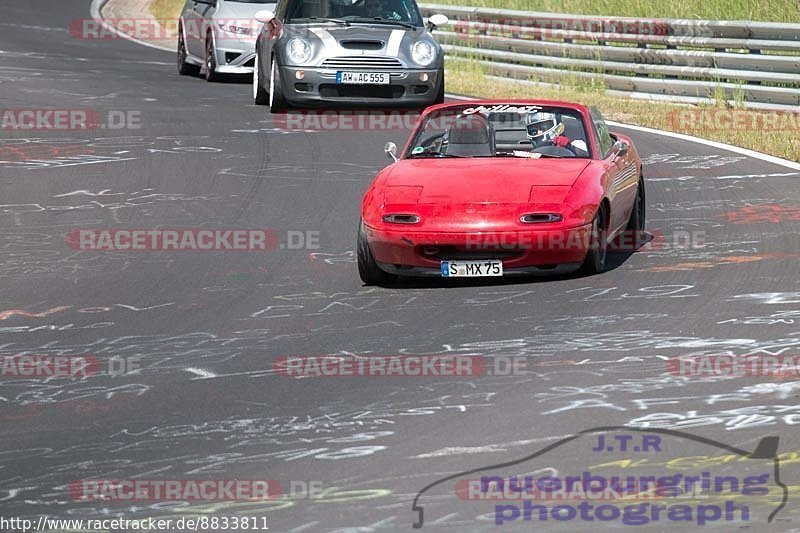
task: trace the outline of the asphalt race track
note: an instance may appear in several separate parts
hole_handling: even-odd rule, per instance
[[[139,372],[82,379],[1,378],[0,395],[0,516],[26,518],[263,517],[270,531],[367,533],[410,530],[419,515],[410,507],[417,491],[447,476],[523,458],[564,437],[602,425],[675,430],[752,452],[763,437],[779,436],[780,479],[788,488],[788,501],[769,526],[758,522],[781,503],[784,493],[777,485],[751,507],[751,530],[789,531],[798,525],[800,382],[797,377],[693,378],[668,374],[665,359],[686,354],[800,354],[800,205],[799,170],[699,144],[647,133],[629,132],[646,162],[650,248],[614,257],[614,268],[601,276],[478,283],[408,282],[389,288],[362,287],[353,257],[361,196],[374,173],[387,163],[381,149],[386,141],[404,142],[407,131],[289,132],[275,127],[267,109],[253,107],[248,82],[210,83],[176,74],[173,55],[122,40],[84,41],[68,34],[69,21],[89,16],[87,0],[5,0],[0,25],[0,109],[86,109],[140,113],[140,129],[77,131],[2,131],[0,149],[0,354],[86,354],[139,359]],[[278,249],[268,252],[79,252],[66,245],[65,234],[78,228],[271,228],[285,240],[287,232],[319,232],[319,249]],[[328,354],[381,355],[480,355],[491,361],[524,356],[526,365],[516,374],[451,378],[291,378],[277,374],[273,365],[279,356]],[[243,479],[279,480],[284,491],[303,482],[323,488],[314,495],[261,501],[79,501],[69,484],[86,479]],[[536,531],[619,530],[620,522],[519,521],[495,527],[491,508],[455,498],[451,487],[436,486],[421,497],[427,531]],[[681,457],[702,456],[697,465],[740,477],[739,462],[707,459],[729,453],[677,435],[664,435],[664,450],[622,454],[678,474]],[[573,442],[568,453],[555,449],[517,472],[602,471],[597,465],[612,460]],[[660,521],[643,530],[710,529],[729,532],[740,525]]]

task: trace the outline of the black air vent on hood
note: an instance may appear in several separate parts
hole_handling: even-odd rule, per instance
[[[345,49],[368,50],[374,51],[375,50],[381,50],[385,45],[385,41],[373,40],[354,40],[344,40],[340,41],[340,45]]]

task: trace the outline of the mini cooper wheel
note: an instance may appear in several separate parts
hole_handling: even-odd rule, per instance
[[[601,205],[594,217],[589,237],[589,250],[579,272],[589,275],[605,272],[608,247],[606,237],[606,220],[605,207]]]
[[[440,82],[436,97],[433,101],[433,105],[441,104],[445,102],[445,83],[444,76],[442,76],[441,82]]]
[[[177,63],[178,73],[181,75],[188,75],[195,76],[199,75],[201,69],[199,66],[188,63],[187,60],[188,54],[183,34],[183,30],[182,26],[179,30],[177,52]]]
[[[633,234],[633,239],[628,239],[633,245],[633,252],[645,243],[644,235],[646,210],[646,198],[644,178],[640,175],[637,187],[637,192],[633,207],[626,229],[627,232]]]
[[[205,79],[209,82],[215,82],[220,80],[220,76],[216,71],[217,64],[216,63],[216,56],[214,52],[214,48],[213,39],[210,34],[206,37],[205,58]]]
[[[253,96],[255,105],[263,106],[269,103],[269,95],[263,87],[263,78],[259,64],[260,62],[258,55],[256,55],[253,76]]]
[[[273,57],[271,64],[269,98],[270,112],[277,113],[285,110],[288,108],[288,104],[284,98],[280,89],[280,85],[276,80],[278,73],[277,63]]]
[[[359,227],[357,246],[357,261],[359,274],[362,281],[367,285],[384,285],[397,278],[396,276],[385,272],[379,267],[372,254],[367,238],[362,220]]]

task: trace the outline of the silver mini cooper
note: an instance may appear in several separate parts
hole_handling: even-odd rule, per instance
[[[253,97],[257,105],[268,105],[274,113],[293,106],[324,107],[340,104],[397,107],[423,107],[444,101],[444,61],[442,49],[430,34],[435,27],[449,22],[444,15],[433,15],[425,26],[415,0],[279,0],[276,11],[263,10],[256,13],[256,19],[263,24],[256,42],[256,57],[253,80]]]

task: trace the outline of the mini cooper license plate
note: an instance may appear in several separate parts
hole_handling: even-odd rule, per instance
[[[337,84],[379,85],[390,85],[391,79],[390,73],[360,72],[338,71],[337,74]]]
[[[441,271],[442,277],[497,277],[503,275],[503,263],[499,260],[485,260],[483,261],[445,261],[441,262]]]

